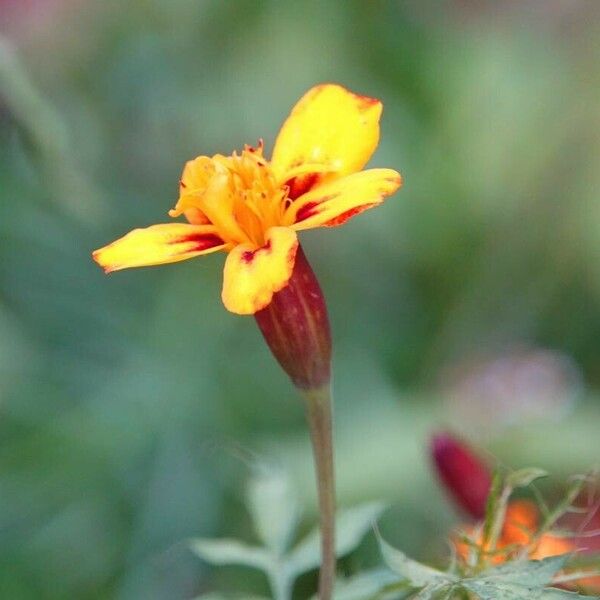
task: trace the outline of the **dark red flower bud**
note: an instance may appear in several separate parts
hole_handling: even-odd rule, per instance
[[[492,480],[492,476],[489,468],[472,450],[469,446],[449,433],[442,432],[434,435],[431,441],[431,454],[433,463],[441,481],[457,506],[473,518],[482,519],[485,514],[486,503]]]
[[[256,321],[272,353],[296,386],[302,390],[319,389],[329,384],[331,367],[331,337],[326,305],[317,279],[301,247],[298,246],[292,275],[286,287],[275,293],[269,305],[255,314]]]

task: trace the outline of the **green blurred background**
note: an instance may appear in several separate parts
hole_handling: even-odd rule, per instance
[[[535,465],[549,469],[557,481],[598,464],[600,415],[600,4],[595,0],[340,1],[336,2],[145,0],[0,0],[0,597],[8,599],[187,599],[209,589],[265,591],[263,579],[242,569],[211,570],[191,554],[184,541],[192,535],[253,537],[240,495],[255,456],[289,468],[307,512],[306,526],[315,520],[311,461],[300,401],[264,346],[253,320],[227,314],[220,301],[222,256],[105,276],[90,259],[90,251],[135,227],[166,221],[184,161],[199,154],[226,153],[263,137],[269,150],[280,125],[299,95],[316,83],[330,80],[383,100],[382,141],[371,165],[397,168],[405,177],[405,187],[385,204],[338,229],[303,233],[304,246],[327,295],[335,340],[336,435],[340,506],[380,497],[392,503],[382,525],[389,540],[421,559],[444,553],[444,534],[458,520],[429,471],[427,437],[439,426],[450,426],[512,466]],[[341,566],[350,572],[376,561],[372,539]]]

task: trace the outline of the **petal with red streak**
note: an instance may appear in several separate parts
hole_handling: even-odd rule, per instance
[[[135,229],[119,239],[104,247],[93,252],[93,258],[107,273],[127,268],[157,265],[181,261],[227,248],[225,242],[218,236],[214,227],[210,225],[193,225],[182,223],[172,223],[155,225],[142,229]]]
[[[372,169],[350,175],[319,186],[300,197],[289,206],[286,212],[285,221],[296,230],[301,230],[324,226],[336,226],[342,224],[355,215],[379,204],[388,196],[392,194],[401,186],[402,180],[400,175],[396,171],[389,169]]]
[[[239,314],[253,314],[269,304],[274,293],[285,287],[292,274],[298,243],[295,231],[287,227],[274,227],[267,230],[264,245],[258,248],[247,243],[238,245],[230,251],[225,264],[222,297],[223,303],[229,311]]]

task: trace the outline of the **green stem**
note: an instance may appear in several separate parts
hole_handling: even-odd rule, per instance
[[[288,575],[283,569],[282,565],[277,565],[277,568],[268,572],[269,583],[275,600],[291,600],[292,596],[292,585],[293,581],[291,581]]]
[[[306,404],[306,412],[310,430],[316,471],[320,520],[321,542],[321,567],[319,577],[319,600],[331,600],[334,585],[336,564],[335,551],[335,491],[332,424],[332,403],[330,385],[320,388],[302,391]]]

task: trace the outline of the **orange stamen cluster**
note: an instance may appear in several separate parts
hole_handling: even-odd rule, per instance
[[[261,140],[257,147],[246,146],[240,154],[234,153],[230,156],[216,155],[211,158],[202,156],[186,164],[180,186],[180,197],[175,208],[168,213],[173,217],[184,214],[190,223],[196,224],[209,223],[213,224],[224,241],[233,245],[249,242],[259,247],[265,243],[264,233],[269,228],[282,223],[287,197],[287,187],[278,185],[268,162],[263,156],[263,145]]]

